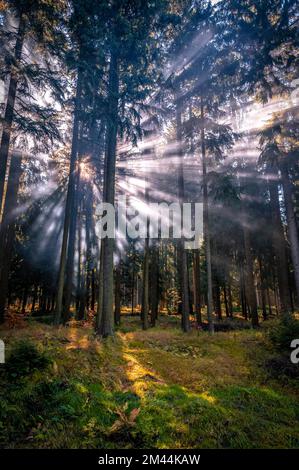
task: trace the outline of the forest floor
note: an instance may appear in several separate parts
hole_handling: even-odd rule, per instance
[[[97,340],[89,323],[56,328],[30,319],[19,329],[1,329],[1,338],[5,340],[7,355],[21,341],[32,342],[50,359],[49,366],[21,376],[12,372],[9,379],[2,373],[0,398],[0,446],[14,448],[270,448],[299,448],[299,386],[294,379],[284,377],[272,378],[266,363],[273,353],[267,342],[264,326],[258,330],[246,329],[217,333],[212,336],[205,332],[194,330],[186,335],[179,330],[179,319],[165,316],[159,320],[159,325],[146,331],[140,330],[140,320],[133,317],[122,318],[122,323],[114,339]]]

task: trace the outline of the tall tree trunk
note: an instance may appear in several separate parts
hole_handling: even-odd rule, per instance
[[[115,193],[115,177],[116,155],[118,124],[119,79],[118,64],[118,60],[116,51],[113,46],[111,53],[109,75],[108,108],[107,140],[106,144],[105,165],[104,198],[104,202],[114,205]],[[114,239],[106,237],[102,240],[103,260],[103,287],[102,318],[100,323],[100,327],[97,331],[101,336],[105,337],[113,335],[114,331],[113,327],[114,321],[113,301],[114,297],[113,290],[113,285],[114,281],[113,270]]]
[[[88,313],[90,304],[90,292],[92,272],[92,242],[91,238],[92,224],[93,196],[91,185],[87,184],[86,193],[86,205],[85,209],[86,215],[86,294],[85,292],[86,300],[86,307]]]
[[[96,331],[100,331],[101,329],[102,320],[103,302],[103,250],[103,239],[101,242],[100,256],[99,275],[98,296],[97,308],[96,323]]]
[[[299,299],[299,242],[297,226],[293,200],[292,195],[292,184],[290,180],[288,169],[286,164],[281,164],[281,171],[282,183],[284,195],[284,200],[286,209],[288,226],[288,232],[291,250],[291,254],[294,271],[297,296]]]
[[[158,317],[159,299],[159,252],[158,247],[155,240],[151,251],[150,274],[150,293],[151,291],[150,300],[151,324],[151,326],[155,326],[156,321]]]
[[[73,128],[69,175],[67,194],[66,201],[64,221],[62,246],[61,249],[60,264],[59,268],[58,283],[56,303],[56,308],[54,322],[56,325],[60,324],[62,315],[64,286],[67,257],[67,251],[70,225],[71,220],[74,215],[72,212],[75,194],[75,172],[78,148],[79,132],[79,124],[81,103],[82,81],[82,71],[79,67],[78,72],[75,104]]]
[[[269,315],[271,318],[272,314],[272,309],[271,302],[270,291],[268,287],[267,288],[267,292],[268,308]]]
[[[203,100],[201,97],[201,142],[202,164],[203,190],[203,212],[204,242],[206,263],[207,279],[207,313],[209,328],[210,333],[214,333],[213,312],[213,304],[212,281],[211,249],[210,241],[209,220],[208,194],[207,177],[206,149],[205,138],[205,125],[204,118],[205,120]]]
[[[38,287],[35,283],[34,288],[32,299],[31,313],[34,313],[35,309],[35,307],[37,296],[38,291]]]
[[[228,288],[228,299],[229,311],[229,315],[232,319],[233,315],[233,308],[232,297],[231,284],[229,281]]]
[[[276,271],[279,293],[281,304],[281,314],[288,314],[290,311],[290,298],[289,291],[288,270],[288,266],[286,254],[286,246],[283,228],[281,220],[279,203],[278,182],[274,180],[269,182],[269,187],[273,228],[273,245],[276,261]]]
[[[27,303],[28,299],[28,286],[27,286],[24,288],[22,302],[21,313],[24,314],[25,314],[26,310]]]
[[[144,249],[143,272],[143,281],[142,290],[143,294],[142,299],[142,306],[141,310],[142,326],[144,330],[148,329],[149,323],[148,319],[149,311],[149,250],[149,220],[147,216],[146,229],[146,237],[144,243]],[[149,202],[149,194],[148,183],[148,179],[146,176],[145,181],[145,202],[148,206]]]
[[[257,303],[256,294],[254,283],[253,266],[253,260],[250,243],[250,235],[249,230],[245,225],[243,230],[244,234],[244,243],[246,263],[246,271],[247,285],[248,289],[247,291],[250,310],[251,320],[253,327],[257,327],[259,324]]]
[[[230,317],[229,307],[228,302],[227,295],[227,291],[225,283],[224,284],[223,289],[224,299],[225,309],[226,317]]]
[[[72,293],[74,272],[75,248],[76,242],[76,237],[77,215],[79,199],[81,197],[80,190],[81,190],[80,183],[80,164],[78,159],[77,163],[77,167],[75,170],[75,178],[74,195],[72,198],[72,205],[71,210],[72,216],[70,220],[68,241],[67,256],[65,275],[65,280],[63,298],[64,298],[63,313],[63,322],[66,323],[70,318],[70,309],[72,297]]]
[[[216,275],[215,278],[214,286],[215,298],[215,311],[218,318],[218,320],[222,320],[222,314],[221,303],[220,290],[219,281]]]
[[[21,173],[21,155],[17,154],[12,154],[11,165],[10,171],[11,175],[7,187],[5,203],[4,205],[2,223],[0,229],[0,323],[4,323],[4,318],[8,291],[9,273],[13,251],[13,247],[15,236],[15,220],[14,210],[17,205],[17,197]]]
[[[95,278],[96,272],[95,268],[92,269],[91,278],[91,298],[90,307],[92,311],[93,313],[95,309],[95,301],[96,293]]]
[[[242,261],[240,259],[239,263],[240,281],[240,293],[241,303],[242,313],[243,317],[247,320],[247,316],[246,299],[245,287],[244,276],[244,270],[242,265]]]
[[[193,276],[194,298],[194,305],[197,324],[197,325],[201,325],[202,321],[201,310],[201,301],[200,280],[200,256],[199,249],[195,249],[193,255]]]
[[[116,325],[120,325],[121,317],[121,271],[120,258],[119,261],[115,269],[115,303],[114,316],[114,320]]]
[[[143,291],[142,300],[142,306],[141,313],[142,323],[142,327],[144,330],[148,329],[149,323],[148,325],[149,305],[149,238],[147,237],[146,236],[144,249],[143,272],[143,286],[142,293]]]
[[[131,296],[131,313],[133,316],[134,312],[134,300],[135,284],[135,268],[133,263],[132,275],[132,279]]]
[[[14,115],[14,111],[17,88],[17,76],[13,69],[18,67],[21,59],[25,33],[25,17],[21,14],[19,22],[18,30],[14,53],[14,62],[11,68],[11,72],[6,105],[3,122],[3,128],[0,146],[0,219],[1,221],[1,216],[4,205],[4,197],[5,183],[7,168],[12,127]]]
[[[188,332],[190,329],[190,310],[188,264],[187,253],[184,244],[183,232],[181,237],[178,241],[178,251],[179,259],[178,272],[182,304],[182,322],[181,322],[183,331]],[[177,98],[176,109],[176,134],[179,160],[178,171],[178,197],[180,206],[181,214],[183,214],[183,206],[185,194],[184,187],[183,159],[182,144],[182,132],[181,111],[181,107]],[[183,231],[183,217],[181,217],[181,231]]]
[[[263,268],[261,257],[259,257],[259,262],[260,280],[261,299],[262,305],[262,309],[263,319],[266,320],[267,318],[266,302],[265,293],[264,277]]]

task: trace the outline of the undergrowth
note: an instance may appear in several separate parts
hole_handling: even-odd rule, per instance
[[[194,331],[186,335],[175,328],[169,329],[159,326],[144,332],[137,328],[138,324],[131,321],[121,326],[114,340],[99,341],[93,334],[91,328],[74,326],[55,329],[51,326],[32,323],[21,331],[2,331],[8,351],[7,364],[1,369],[0,414],[0,446],[11,448],[168,448],[288,448],[299,447],[299,421],[298,388],[291,376],[286,383],[270,375],[264,364],[274,356],[264,331],[244,330],[218,333],[212,336],[205,332]]]

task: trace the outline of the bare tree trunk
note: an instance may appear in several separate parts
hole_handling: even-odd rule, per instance
[[[207,278],[207,313],[210,333],[214,333],[213,312],[213,304],[212,281],[211,251],[210,239],[209,222],[208,192],[207,181],[207,172],[206,153],[205,136],[204,109],[203,100],[201,97],[201,140],[202,162],[203,191],[203,210],[204,238],[204,242],[206,262]]]
[[[271,301],[270,295],[269,288],[267,288],[267,292],[268,306],[269,316],[272,316],[272,312]]]
[[[148,324],[149,306],[149,238],[147,237],[146,236],[144,249],[143,272],[143,285],[142,306],[141,313],[142,323],[142,327],[144,330],[148,329],[149,323]]]
[[[151,252],[150,275],[150,291],[151,293],[149,303],[150,301],[151,322],[151,326],[155,326],[156,321],[158,317],[159,301],[159,250],[155,241]]]
[[[190,318],[189,320],[190,312],[189,290],[188,269],[188,263],[186,250],[184,246],[184,237],[183,234],[178,242],[178,251],[179,259],[178,272],[181,292],[182,308],[182,322],[181,322],[183,331],[188,332],[190,329]],[[184,181],[183,164],[182,141],[181,107],[177,99],[176,108],[176,133],[179,159],[178,172],[178,196],[181,213],[182,213],[185,194],[184,196]],[[183,221],[181,219],[181,230]]]
[[[4,323],[4,319],[8,289],[9,274],[15,236],[15,220],[14,210],[17,205],[17,196],[19,187],[19,183],[21,175],[21,156],[17,154],[13,154],[11,161],[10,178],[8,182],[4,207],[2,223],[0,229],[0,323]]]
[[[288,169],[284,163],[281,167],[281,173],[282,181],[284,196],[284,200],[286,209],[288,226],[288,232],[291,250],[291,254],[294,271],[297,296],[299,299],[299,242],[297,226],[293,200],[292,195],[292,184],[289,176]]]
[[[229,311],[229,315],[232,319],[233,315],[233,307],[232,298],[231,285],[229,281],[228,288],[228,297]]]
[[[132,276],[132,280],[131,297],[131,313],[133,316],[134,312],[134,300],[135,284],[135,272],[134,263],[133,265]]]
[[[72,215],[70,222],[69,231],[68,243],[67,256],[65,278],[64,293],[63,318],[63,322],[66,323],[70,318],[70,309],[72,297],[72,293],[74,270],[75,249],[76,241],[76,237],[77,215],[79,199],[81,195],[80,192],[81,189],[80,184],[80,165],[78,160],[75,177],[74,196],[72,199],[72,205],[71,209]]]
[[[279,203],[278,182],[274,180],[275,181],[270,181],[269,186],[270,197],[273,226],[273,245],[276,261],[276,273],[278,282],[278,286],[281,304],[281,314],[288,314],[290,311],[290,297],[289,293],[288,270],[288,266],[286,254],[286,246],[283,228],[281,220]]]
[[[224,298],[225,308],[225,312],[227,317],[230,317],[229,306],[228,307],[227,291],[226,286],[224,283],[223,290]]]
[[[142,326],[144,330],[148,329],[149,323],[148,319],[149,311],[149,221],[147,217],[146,230],[146,237],[144,243],[144,249],[143,272],[143,286],[142,293],[143,291],[142,302],[141,314],[142,322]],[[145,177],[145,202],[148,206],[149,202],[149,198],[148,179],[149,178]]]
[[[95,279],[95,268],[92,269],[91,278],[91,298],[90,307],[92,311],[93,313],[95,309],[95,299],[96,295],[95,290],[96,292]]]
[[[261,257],[260,256],[258,260],[259,262],[260,280],[261,299],[262,305],[262,309],[263,319],[266,320],[267,318],[266,302],[265,293],[264,277],[263,268]]]
[[[119,87],[118,64],[117,54],[113,47],[111,54],[109,74],[109,88],[108,95],[109,113],[107,129],[107,137],[105,161],[105,165],[104,198],[104,202],[114,205],[115,193],[115,175],[116,155],[118,124],[118,101]],[[106,337],[114,334],[113,326],[114,322],[113,299],[114,299],[113,288],[114,279],[113,272],[114,239],[106,237],[102,241],[103,259],[103,287],[102,319],[100,323],[100,327],[97,331],[101,336]]]
[[[201,302],[200,281],[200,254],[198,249],[195,249],[193,255],[193,276],[194,298],[194,303],[196,319],[198,325],[201,325],[202,321],[201,310]]]
[[[38,286],[36,285],[34,285],[34,288],[32,300],[31,313],[34,313],[35,309],[36,300],[37,298]]]
[[[91,186],[87,184],[86,193],[86,308],[88,313],[90,306],[90,300],[91,298],[90,293],[92,281],[92,240],[91,236],[93,224],[93,218],[92,214],[93,208],[93,194]]]
[[[3,122],[3,128],[0,146],[0,221],[1,219],[2,210],[4,206],[4,193],[8,159],[14,113],[15,102],[17,89],[17,77],[13,69],[19,65],[21,58],[25,33],[25,20],[23,14],[20,17],[18,30],[14,53],[14,62],[12,66],[9,85],[6,105]]]
[[[56,308],[54,320],[54,324],[58,325],[61,321],[63,304],[63,297],[64,287],[67,256],[67,252],[69,233],[70,226],[72,215],[73,203],[75,195],[75,172],[78,148],[79,130],[79,125],[81,102],[82,78],[82,71],[79,67],[78,72],[75,106],[71,153],[68,185],[65,212],[63,232],[63,237],[61,251],[57,293],[56,304]]]
[[[259,324],[257,302],[255,288],[254,284],[253,267],[253,259],[251,251],[250,240],[250,234],[248,229],[245,225],[243,230],[244,234],[244,243],[246,262],[246,272],[247,284],[248,290],[247,290],[252,326],[256,328]]]
[[[22,302],[21,313],[24,314],[25,314],[26,310],[27,303],[28,299],[28,286],[27,286],[24,288]]]
[[[121,291],[120,293],[121,287],[121,272],[120,259],[119,262],[115,269],[115,304],[114,317],[115,323],[116,325],[120,325],[121,319]]]

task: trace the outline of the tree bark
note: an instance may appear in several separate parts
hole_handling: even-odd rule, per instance
[[[248,289],[247,291],[250,310],[251,320],[253,327],[257,327],[259,324],[257,303],[256,294],[254,283],[253,266],[253,260],[250,243],[250,236],[249,229],[245,226],[243,230],[244,236],[244,243],[246,263],[246,271],[247,285]]]
[[[201,325],[202,321],[201,310],[201,301],[200,280],[200,254],[198,249],[195,249],[193,255],[193,277],[194,299],[194,305],[197,324],[197,325]]]
[[[70,309],[72,297],[72,293],[74,270],[75,250],[76,238],[77,216],[78,206],[80,195],[80,165],[78,160],[77,168],[75,168],[75,174],[74,195],[72,198],[72,204],[71,211],[72,215],[70,221],[68,241],[67,256],[65,275],[64,293],[63,296],[64,300],[63,311],[63,323],[66,323],[70,318]]]
[[[115,193],[115,175],[118,122],[119,78],[117,51],[113,48],[111,52],[109,75],[109,80],[108,101],[109,105],[107,131],[107,137],[105,161],[104,200],[104,202],[114,205]],[[114,313],[113,308],[114,290],[113,285],[114,281],[113,277],[113,267],[114,239],[106,237],[102,241],[103,259],[103,287],[102,318],[97,332],[104,337],[110,336],[114,334]]]
[[[4,198],[5,184],[9,151],[14,113],[15,103],[17,88],[17,77],[14,71],[12,69],[11,72],[6,105],[3,122],[3,128],[0,146],[0,219],[1,221],[1,216],[4,205]],[[25,33],[25,20],[22,14],[20,17],[18,30],[14,53],[14,63],[13,67],[18,67],[21,59]]]
[[[213,310],[212,276],[211,253],[210,237],[209,226],[209,215],[208,198],[207,175],[206,150],[205,139],[205,127],[204,118],[205,120],[203,100],[201,97],[201,142],[202,164],[203,190],[203,212],[204,240],[205,254],[206,260],[207,282],[207,314],[209,327],[209,331],[212,335],[214,333]]]
[[[82,81],[82,71],[79,67],[78,73],[76,93],[72,140],[68,186],[67,193],[65,211],[63,233],[58,280],[57,296],[56,301],[56,309],[54,319],[54,324],[59,325],[62,319],[64,284],[67,259],[67,251],[69,235],[69,232],[72,216],[73,203],[75,195],[75,172],[78,148],[79,132],[79,124],[81,103]]]
[[[288,232],[291,250],[291,254],[294,271],[297,296],[299,299],[299,243],[298,232],[296,223],[296,219],[293,200],[292,195],[292,184],[290,180],[288,169],[285,163],[281,167],[281,171],[282,183],[284,195],[284,199],[286,210],[288,226]]]
[[[114,320],[116,325],[120,325],[121,317],[121,273],[120,258],[117,267],[116,265],[115,272],[115,301]]]
[[[21,155],[13,154],[11,159],[10,178],[8,182],[4,207],[2,222],[0,229],[0,323],[4,322],[5,311],[8,292],[9,273],[13,251],[13,248],[15,236],[15,220],[14,210],[17,205],[17,197],[21,173]]]
[[[184,246],[184,238],[183,233],[181,237],[178,241],[178,260],[179,258],[178,271],[179,282],[181,293],[181,302],[182,311],[181,324],[184,332],[188,332],[190,329],[190,318],[189,320],[190,312],[189,287],[188,274],[188,263],[186,250]],[[176,109],[176,134],[179,160],[178,171],[178,198],[180,206],[181,214],[183,213],[184,193],[184,181],[183,164],[182,141],[181,105],[179,103],[177,98]],[[183,222],[181,219],[181,231],[183,227]]]
[[[158,247],[155,241],[151,251],[150,274],[150,291],[151,293],[149,303],[150,301],[151,322],[151,326],[155,326],[156,321],[158,317],[159,299],[159,252]]]
[[[276,261],[276,272],[280,299],[281,303],[280,308],[282,314],[288,314],[290,311],[290,298],[289,291],[288,270],[288,266],[286,254],[286,247],[283,227],[281,220],[279,203],[278,182],[274,180],[269,182],[269,187],[271,208],[273,227],[273,245]]]

